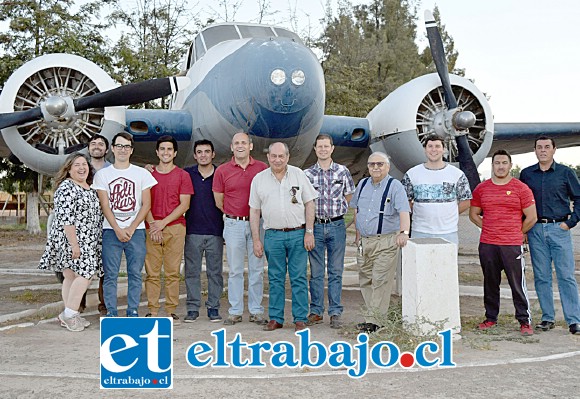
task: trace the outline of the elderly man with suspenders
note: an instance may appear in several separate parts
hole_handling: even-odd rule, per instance
[[[387,316],[400,248],[405,246],[408,239],[410,223],[410,209],[404,187],[400,182],[388,175],[390,164],[388,156],[381,152],[375,152],[368,158],[368,167],[371,177],[360,180],[349,206],[356,209],[356,240],[362,248],[363,263],[360,267],[359,280],[361,291],[366,308],[365,321],[357,326],[361,332],[373,333],[381,327],[378,318]]]

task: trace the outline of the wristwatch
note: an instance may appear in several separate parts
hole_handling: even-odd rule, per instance
[[[306,228],[305,231],[307,233],[313,234],[313,229]]]
[[[398,233],[400,234],[404,234],[408,236],[409,235],[409,231],[407,230],[403,230]]]

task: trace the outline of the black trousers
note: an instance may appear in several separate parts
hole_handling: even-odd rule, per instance
[[[501,271],[504,270],[511,288],[516,319],[522,324],[531,324],[531,315],[524,272],[525,268],[525,262],[521,245],[499,245],[479,243],[479,256],[484,278],[484,303],[486,314],[486,319],[492,321],[497,321],[500,305],[500,293]]]

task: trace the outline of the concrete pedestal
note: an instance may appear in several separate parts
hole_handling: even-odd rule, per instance
[[[436,333],[434,323],[443,324],[442,330],[452,328],[455,335],[460,332],[459,288],[458,277],[457,246],[441,238],[416,238],[408,241],[402,252],[402,311],[404,319],[410,323],[418,323],[419,330],[423,333]]]

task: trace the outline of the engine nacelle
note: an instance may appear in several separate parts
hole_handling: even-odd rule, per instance
[[[452,126],[438,75],[434,73],[419,77],[399,87],[383,100],[368,114],[371,130],[371,146],[374,151],[380,149],[391,156],[392,164],[403,174],[410,168],[426,161],[423,145],[426,136],[435,133],[445,138],[447,150],[446,161],[456,164],[457,150]],[[469,129],[468,138],[475,164],[481,164],[490,151],[493,138],[493,116],[488,102],[483,93],[470,81],[457,75],[450,75],[451,84],[458,103],[458,109],[472,112],[476,118],[476,124]]]
[[[114,134],[124,128],[125,120],[125,107],[108,107],[104,109],[91,109],[50,121],[44,119],[8,128],[2,129],[2,137],[14,155],[30,168],[42,174],[53,175],[58,171],[68,154],[79,149],[86,151],[86,143],[97,132],[110,140]],[[20,111],[35,107],[52,96],[62,96],[74,99],[112,89],[118,85],[104,70],[89,60],[70,54],[48,54],[27,62],[12,74],[5,84],[0,96],[0,112]]]

